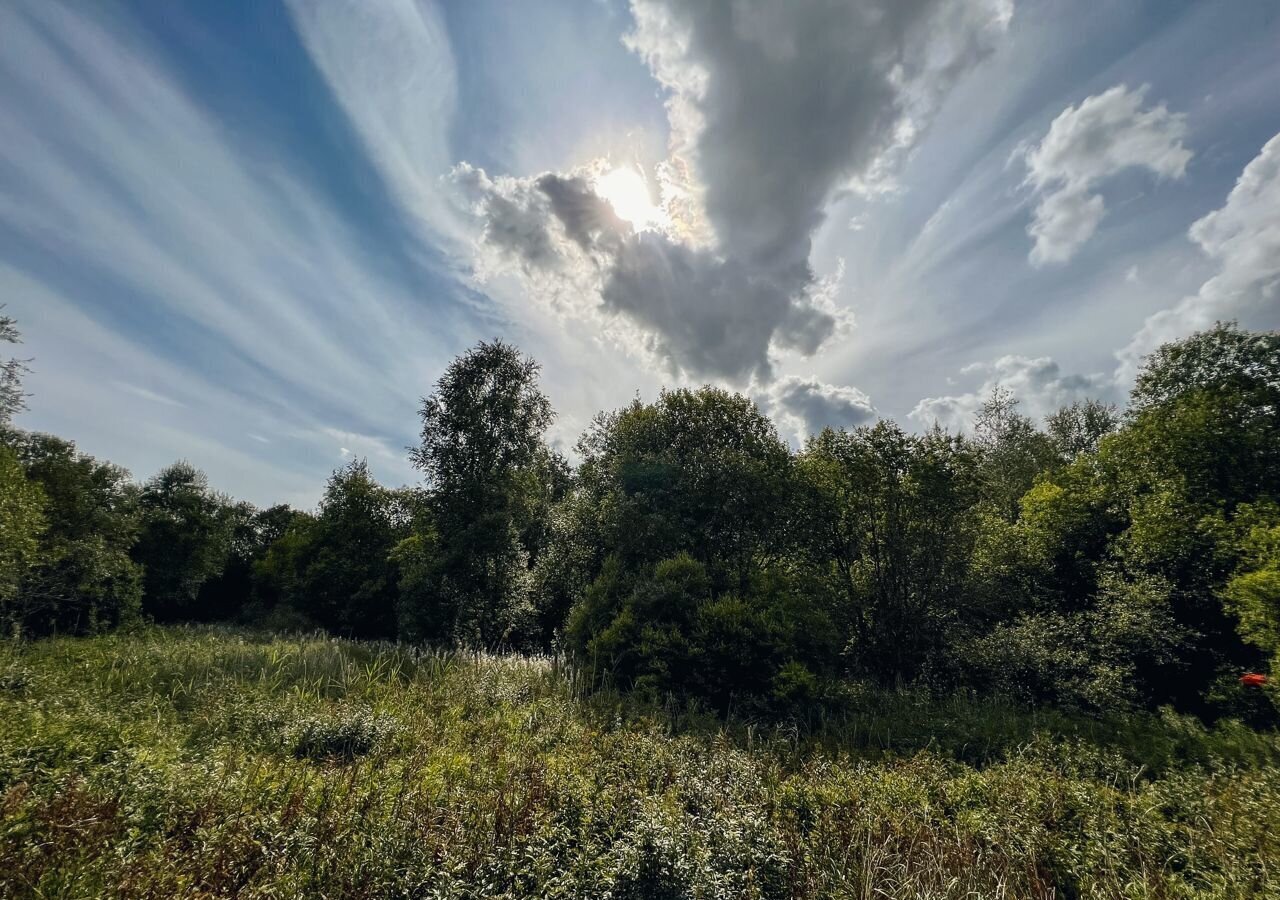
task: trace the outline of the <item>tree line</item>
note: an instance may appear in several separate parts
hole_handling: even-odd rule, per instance
[[[323,629],[343,636],[565,653],[586,678],[628,690],[762,715],[789,715],[850,702],[862,685],[914,684],[941,692],[969,690],[1097,712],[1161,706],[1274,723],[1273,686],[1241,686],[1243,672],[1265,673],[1280,657],[1280,336],[1219,324],[1147,357],[1123,411],[1097,401],[1077,401],[1036,424],[1006,390],[992,392],[965,433],[907,431],[889,420],[851,430],[824,430],[794,452],[750,399],[718,388],[678,389],[597,416],[579,441],[574,465],[545,440],[554,412],[538,384],[539,366],[506,342],[481,343],[452,362],[421,407],[421,443],[410,452],[422,484],[388,489],[358,459],[332,473],[317,509],[258,508],[215,491],[195,467],[180,461],[141,484],[61,438],[15,429],[9,419],[22,405],[21,364],[9,364],[0,383],[0,625],[14,635],[84,634],[143,622],[228,621],[275,629]],[[0,336],[18,336],[7,318]]]

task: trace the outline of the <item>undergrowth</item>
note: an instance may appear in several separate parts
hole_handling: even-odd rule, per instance
[[[276,638],[213,630],[173,629],[0,646],[0,897],[861,898],[1277,897],[1280,893],[1280,738],[1227,721],[1212,728],[1170,712],[1109,722],[961,696],[941,700],[910,691],[854,690],[840,713],[765,725],[581,688],[554,660],[425,651],[312,637]]]

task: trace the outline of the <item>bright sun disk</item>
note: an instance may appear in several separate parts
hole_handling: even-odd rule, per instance
[[[665,223],[667,218],[663,210],[652,202],[649,187],[643,175],[636,168],[627,166],[614,169],[598,177],[594,183],[595,192],[609,203],[617,215],[638,230],[655,228]]]

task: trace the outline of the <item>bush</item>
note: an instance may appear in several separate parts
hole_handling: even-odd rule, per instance
[[[391,724],[365,711],[340,713],[332,716],[307,717],[289,726],[285,743],[289,750],[296,758],[315,760],[350,760],[370,754],[392,734]]]
[[[699,718],[604,692],[586,696],[549,660],[478,654],[437,654],[324,638],[283,639],[207,629],[151,629],[133,634],[0,644],[0,671],[21,671],[26,688],[0,697],[0,896],[332,897],[693,897],[768,900],[838,897],[1266,897],[1280,891],[1280,739],[1232,722],[1208,730],[1191,716],[1135,714],[1102,721],[958,696],[941,701],[918,689],[849,688],[849,707],[804,731],[743,720]],[[785,666],[778,677],[796,685],[809,679]]]
[[[783,714],[803,714],[806,710],[793,705],[816,693],[817,676],[810,670],[829,671],[837,654],[833,625],[820,606],[796,588],[791,579],[778,573],[760,572],[742,592],[715,593],[706,567],[683,553],[655,565],[647,578],[626,578],[616,560],[610,561],[574,611],[565,637],[589,673],[605,676],[621,687],[638,689],[651,697],[675,696],[709,703],[714,709],[766,712],[772,707]]]

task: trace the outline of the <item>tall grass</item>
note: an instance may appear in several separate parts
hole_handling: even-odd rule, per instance
[[[1174,714],[1101,722],[962,697],[938,701],[918,693],[861,691],[837,714],[792,725],[723,721],[689,709],[585,690],[557,660],[439,652],[313,637],[273,638],[220,631],[177,629],[0,647],[0,897],[573,897],[577,898],[1280,897],[1280,740],[1227,722],[1212,730]]]

